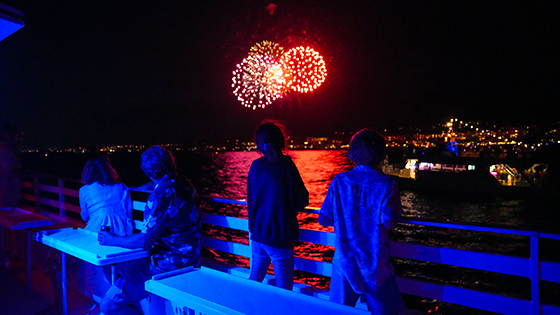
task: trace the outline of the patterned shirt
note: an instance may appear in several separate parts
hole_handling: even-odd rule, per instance
[[[152,269],[159,273],[185,267],[199,265],[201,244],[201,218],[197,203],[196,189],[185,178],[172,174],[168,174],[157,181],[154,191],[148,198],[144,213],[144,233],[148,234],[150,241],[154,241],[150,251],[152,263]]]
[[[383,225],[392,220],[398,220],[402,212],[398,188],[394,180],[380,171],[371,167],[361,165],[348,172],[341,173],[335,177],[330,186],[320,212],[320,222],[333,221],[335,232],[335,253],[333,259],[333,267],[347,279],[356,293],[370,292],[381,286],[388,277],[394,275],[389,250],[388,228]]]

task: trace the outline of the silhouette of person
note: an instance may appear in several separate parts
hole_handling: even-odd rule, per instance
[[[143,314],[137,307],[139,302],[151,294],[144,289],[144,282],[154,275],[190,266],[198,267],[200,263],[201,235],[201,221],[196,192],[190,181],[177,173],[175,159],[169,151],[161,146],[153,146],[142,154],[142,170],[156,184],[146,203],[146,208],[144,212],[144,232],[125,236],[119,236],[110,232],[102,231],[98,233],[99,243],[103,245],[113,245],[129,248],[142,248],[150,251],[150,257],[119,263],[116,268],[120,277],[106,293],[101,303],[100,307],[104,314]]]
[[[18,127],[7,124],[0,127],[0,208],[9,207],[16,207],[17,203],[21,196],[21,192],[22,182],[21,178],[22,168],[17,149],[18,144],[23,140],[23,133]]]
[[[107,156],[98,156],[87,161],[82,172],[82,181],[84,185],[79,189],[80,215],[86,223],[85,230],[97,232],[106,226],[110,227],[110,231],[118,235],[132,235],[132,203],[128,188],[120,182],[117,172],[113,169]],[[46,261],[46,272],[53,288],[54,298],[53,305],[35,314],[37,315],[50,315],[59,314],[63,311],[62,294],[62,271],[60,250],[50,251]],[[74,257],[68,255],[66,261],[68,270],[66,274],[72,274],[79,268],[81,261]],[[109,266],[104,266],[104,273],[109,280],[111,270]]]
[[[255,141],[258,152],[263,156],[252,162],[247,179],[247,200],[248,206],[251,255],[250,279],[262,282],[272,260],[276,280],[276,286],[291,290],[293,286],[294,266],[294,249],[299,237],[299,227],[297,217],[299,211],[304,209],[308,202],[308,192],[304,185],[298,170],[289,155],[286,154],[286,137],[281,124],[277,122],[265,121],[258,128],[255,134]]]
[[[395,226],[401,215],[402,209],[398,187],[394,179],[382,172],[377,166],[384,160],[386,146],[384,138],[373,130],[363,129],[353,136],[349,144],[348,156],[357,166],[350,171],[338,174],[331,183],[320,211],[319,223],[325,226],[335,226],[335,250],[330,291],[330,301],[347,305],[354,306],[360,296],[364,295],[370,313],[378,315],[397,315],[405,308],[396,280],[389,251],[389,229]]]

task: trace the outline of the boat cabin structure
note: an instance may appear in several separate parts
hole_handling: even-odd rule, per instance
[[[10,7],[1,3],[0,4],[0,42],[6,38],[19,30],[24,27],[23,12],[19,10]]]

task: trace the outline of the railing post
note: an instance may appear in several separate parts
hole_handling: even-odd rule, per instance
[[[530,258],[531,290],[531,310],[533,315],[538,315],[542,314],[542,308],[540,304],[540,291],[539,289],[541,277],[541,271],[539,259],[539,241],[538,232],[535,232],[533,236],[531,236],[531,244],[530,248],[531,254]]]
[[[39,185],[40,185],[39,181],[39,177],[38,175],[34,175],[34,185],[33,183],[35,202],[35,210],[37,213],[40,209],[41,201]]]
[[[58,181],[58,185],[59,203],[59,216],[61,217],[65,217],[64,200],[63,187],[64,189],[64,180],[59,178]]]

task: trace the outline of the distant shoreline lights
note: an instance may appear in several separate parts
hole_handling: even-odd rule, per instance
[[[291,92],[307,93],[316,89],[325,81],[327,73],[326,65],[321,55],[316,51],[309,47],[300,46],[292,48],[285,52],[279,44],[268,41],[263,41],[252,46],[247,57],[239,64],[233,72],[232,83],[233,93],[244,106],[253,109],[264,108],[275,100],[280,98]]]

